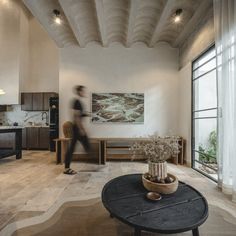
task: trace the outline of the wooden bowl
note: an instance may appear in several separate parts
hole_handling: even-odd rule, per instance
[[[149,200],[156,201],[162,200],[160,199],[162,198],[160,194],[156,192],[148,192],[146,196]]]
[[[163,194],[169,194],[173,193],[177,190],[178,186],[178,181],[177,177],[169,173],[168,172],[168,176],[175,180],[171,183],[159,183],[153,182],[145,178],[145,174],[142,175],[142,181],[144,186],[147,190],[151,192],[155,192]]]

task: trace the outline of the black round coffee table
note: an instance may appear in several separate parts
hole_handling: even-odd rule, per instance
[[[141,235],[141,230],[166,234],[179,233],[192,230],[193,236],[198,236],[199,234],[198,227],[205,222],[208,216],[208,205],[206,199],[196,190],[192,187],[182,182],[179,182],[179,187],[175,193],[168,195],[162,195],[162,200],[154,202],[147,199],[146,195],[148,191],[143,187],[141,174],[134,174],[130,175],[126,175],[118,177],[108,182],[104,187],[102,193],[102,200],[105,207],[109,212],[111,216],[118,219],[124,223],[134,227],[135,231],[134,235],[137,236]]]

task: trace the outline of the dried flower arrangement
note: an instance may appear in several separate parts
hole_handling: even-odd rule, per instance
[[[131,151],[133,152],[133,159],[135,159],[135,155],[138,154],[145,155],[143,156],[147,157],[148,161],[156,163],[164,162],[172,156],[178,155],[179,151],[179,142],[178,144],[179,137],[177,136],[168,136],[162,137],[155,135],[151,135],[153,136],[149,136],[149,139],[145,141],[138,141],[134,143],[131,147]]]
[[[172,183],[175,180],[168,176],[167,171],[167,167],[166,160],[173,156],[177,155],[179,152],[179,137],[177,136],[168,136],[162,137],[155,135],[151,135],[148,140],[142,141],[138,141],[134,143],[131,147],[131,151],[133,152],[133,159],[135,159],[136,154],[143,155],[147,158],[148,162],[149,172],[144,175],[145,178],[153,182],[159,183],[166,184]]]

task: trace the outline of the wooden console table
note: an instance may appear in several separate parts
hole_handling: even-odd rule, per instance
[[[102,159],[103,157],[103,163],[105,164],[107,159],[108,160],[128,160],[132,159],[133,154],[130,150],[131,145],[135,142],[142,141],[147,141],[150,139],[148,138],[97,138],[101,142],[102,149],[104,149]],[[171,161],[175,164],[177,165],[179,164],[183,165],[184,163],[185,144],[185,140],[181,137],[180,136],[179,141],[180,151],[177,156],[175,156],[171,157]],[[136,155],[134,160],[146,160],[145,156],[140,155]]]
[[[59,138],[54,140],[56,143],[56,163],[59,164],[63,164],[65,159],[66,152],[70,144],[71,138]],[[105,164],[104,153],[104,141],[99,138],[90,138],[90,142],[97,143],[98,143],[98,162],[99,166],[101,164]]]
[[[90,138],[90,142],[93,143],[97,143],[98,145],[98,164],[106,164],[107,159],[108,160],[131,160],[133,155],[131,151],[130,150],[131,145],[135,142],[142,141],[147,141],[150,139],[148,138],[106,138],[100,137],[98,138]],[[64,159],[66,151],[70,142],[70,138],[58,138],[60,139],[55,139],[56,143],[56,150],[57,164],[65,162],[64,161]],[[184,139],[180,137],[179,139],[180,151],[178,155],[174,157],[171,158],[172,162],[177,165],[178,164],[184,165],[184,157],[185,141]],[[140,155],[136,155],[135,160],[146,160],[145,156]]]

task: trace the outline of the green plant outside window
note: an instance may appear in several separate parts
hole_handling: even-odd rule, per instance
[[[199,153],[199,161],[206,163],[217,163],[216,155],[217,149],[217,134],[215,130],[209,134],[208,142],[206,146],[205,147],[201,144],[200,144],[198,149]]]

